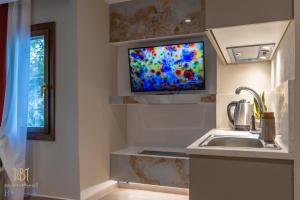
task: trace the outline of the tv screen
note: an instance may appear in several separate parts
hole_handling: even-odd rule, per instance
[[[188,43],[169,45],[152,47],[134,48],[128,50],[129,54],[130,75],[132,92],[166,91],[205,90],[205,75],[204,52],[204,42],[197,42],[195,43]]]

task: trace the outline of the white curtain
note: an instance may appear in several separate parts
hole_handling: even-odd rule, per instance
[[[0,4],[3,4],[17,1],[19,0],[0,0]]]
[[[6,77],[7,81],[4,107],[2,123],[2,127],[0,127],[0,154],[3,164],[11,183],[15,184],[14,175],[14,170],[20,168],[25,168],[26,137],[27,133],[27,119],[28,83],[28,73],[30,54],[30,6],[30,0],[21,0],[9,4],[8,20],[7,49],[7,68]],[[8,195],[9,195],[9,199],[18,200],[23,200],[24,188],[20,187],[13,187]]]

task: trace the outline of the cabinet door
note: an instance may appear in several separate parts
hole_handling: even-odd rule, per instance
[[[293,0],[206,0],[206,28],[209,29],[221,27],[240,25],[250,24],[284,20],[288,20],[293,19]]]
[[[246,158],[231,158],[208,156],[200,156],[190,158],[190,200],[293,200],[293,161]]]

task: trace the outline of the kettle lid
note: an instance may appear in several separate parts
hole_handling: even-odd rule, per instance
[[[243,99],[238,102],[240,103],[251,103],[245,99]]]

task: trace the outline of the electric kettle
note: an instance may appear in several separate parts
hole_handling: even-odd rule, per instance
[[[253,104],[252,104],[248,101],[244,99],[241,99],[243,100],[231,102],[227,107],[227,112],[229,120],[232,124],[236,130],[242,130],[249,131],[250,129],[253,113]]]

